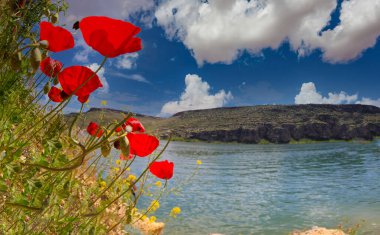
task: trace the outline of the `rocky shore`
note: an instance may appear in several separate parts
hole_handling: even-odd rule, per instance
[[[146,126],[148,130],[158,130],[157,132],[161,137],[166,138],[171,135],[178,140],[195,140],[213,142],[264,143],[286,144],[295,141],[309,140],[316,141],[341,140],[371,140],[380,135],[380,108],[374,106],[362,105],[322,105],[311,104],[307,105],[269,105],[242,107],[233,107],[190,111],[180,112],[168,118],[162,118],[140,115],[137,116]],[[90,109],[84,116],[91,121],[101,114],[106,117],[104,121],[108,119],[120,119],[122,111],[106,109]]]

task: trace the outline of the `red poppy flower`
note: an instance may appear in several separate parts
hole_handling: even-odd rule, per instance
[[[103,134],[103,131],[98,124],[94,122],[90,122],[87,128],[87,132],[92,136],[96,136],[99,137]]]
[[[116,131],[117,133],[121,131],[123,129],[120,127],[118,127],[115,129],[115,133]]]
[[[71,95],[75,91],[75,95],[82,98],[89,95],[98,88],[103,86],[98,76],[90,69],[86,67],[82,66],[72,66],[65,69],[59,74],[58,78],[61,85],[63,89],[67,94]]]
[[[132,132],[145,132],[145,129],[140,121],[135,118],[132,117],[130,118],[121,126],[125,129],[127,125],[131,126],[132,128]]]
[[[127,134],[127,137],[129,141],[130,145],[130,152],[132,155],[136,155],[140,157],[144,157],[149,155],[157,148],[159,144],[159,140],[154,136],[149,135],[145,134],[137,134],[132,132]]]
[[[85,18],[80,21],[79,26],[85,41],[88,45],[101,54],[106,57],[113,58],[123,54],[136,52],[142,49],[141,39],[134,36],[140,32],[140,28],[128,22],[120,20],[110,18],[103,16],[91,16]]]
[[[81,103],[86,103],[88,101],[89,97],[89,95],[85,96],[80,96],[78,97],[78,101]]]
[[[54,102],[62,102],[63,100],[62,96],[61,95],[62,90],[54,86],[52,87],[51,88],[48,93],[48,97]]]
[[[49,77],[56,77],[61,70],[63,66],[61,62],[57,60],[55,60],[49,57],[48,57],[43,60],[42,60],[40,64],[40,68],[43,73]]]
[[[71,33],[67,30],[59,26],[55,26],[49,22],[41,22],[40,25],[40,40],[47,40],[49,45],[47,49],[53,52],[59,52],[65,50],[70,49],[74,47],[74,39]]]
[[[61,92],[61,96],[63,100],[65,100],[69,98],[71,96],[69,95],[62,90]]]
[[[174,163],[167,160],[163,161],[156,161],[151,164],[149,168],[150,172],[158,178],[168,180],[172,178],[174,169]]]

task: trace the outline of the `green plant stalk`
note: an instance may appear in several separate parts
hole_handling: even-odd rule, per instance
[[[127,165],[126,163],[123,169],[120,174],[118,174],[116,178],[110,183],[108,187],[101,192],[96,199],[92,201],[89,205],[90,206],[94,205],[101,197],[102,195],[108,191],[126,170],[131,166],[133,162],[136,158],[135,156]]]
[[[149,169],[149,167],[147,167],[133,183],[125,190],[115,198],[109,203],[97,212],[96,213],[92,213],[82,214],[82,216],[87,217],[91,217],[89,222],[96,218],[99,215],[106,209],[111,205],[121,198],[124,195],[132,189],[137,183],[145,174]],[[152,162],[160,158],[167,148],[170,142],[171,138],[171,135],[164,147],[160,152],[154,159]],[[78,218],[80,215],[77,210],[76,214],[74,218]],[[64,227],[67,227],[68,223],[67,225]]]
[[[107,60],[107,57],[104,57],[103,60],[98,68],[94,73],[94,74],[89,77],[86,81],[76,88],[73,92],[68,98],[66,102],[64,102],[61,103],[55,107],[52,111],[47,114],[36,123],[32,128],[27,130],[27,133],[34,129],[35,125],[36,126],[46,119],[51,114],[55,113],[55,111],[57,115],[57,113],[64,109],[70,101],[73,95],[80,89],[96,75],[104,65]],[[61,108],[59,110],[57,109],[65,103],[65,105]],[[56,112],[56,110],[57,110],[59,111]],[[25,135],[26,133],[22,134]],[[19,137],[18,139],[15,140],[19,140]],[[53,118],[55,116],[54,114]]]
[[[162,196],[165,191],[165,190],[167,186],[168,181],[166,180],[165,179],[165,183],[163,187],[160,191],[160,193],[157,198],[158,199],[154,199],[158,201]],[[153,207],[155,205],[151,205],[146,211],[143,215],[141,215],[138,219],[131,223],[133,224],[135,223],[148,214]]]
[[[100,214],[107,208],[119,199],[126,193],[131,190],[134,185],[140,180],[149,169],[149,167],[147,167],[140,175],[136,180],[134,183],[133,183],[124,191],[118,196],[109,203],[98,212],[94,215],[98,215]],[[170,142],[171,136],[170,136],[168,141],[164,147],[161,151],[154,159],[152,162],[153,162],[161,157],[161,156],[168,146]],[[87,216],[91,216],[91,214],[87,214]]]
[[[78,163],[71,166],[61,168],[57,168],[47,167],[42,165],[36,164],[25,164],[25,165],[34,167],[38,167],[46,170],[53,171],[68,171],[73,170],[79,167],[83,164],[85,157],[90,153],[98,148],[97,145],[96,145],[91,148],[88,149],[82,148],[83,150],[81,155],[74,159],[78,159],[79,157],[80,161]],[[106,137],[104,140],[97,144],[100,146],[111,136],[116,129],[118,127],[115,127]],[[125,122],[125,119],[121,123],[120,125]],[[126,119],[127,119],[130,117],[129,115]]]
[[[125,218],[126,216],[127,218],[128,214],[125,214],[117,223],[112,226],[111,227],[108,231],[107,229],[107,233],[111,232],[114,229],[119,225],[120,225]],[[138,218],[138,219],[131,223],[132,224],[136,223],[138,221],[142,218],[147,215],[152,208],[154,206],[150,206],[145,213]],[[167,186],[167,180],[166,180],[162,190],[161,191],[159,195],[156,200],[161,198],[164,191],[163,189]]]

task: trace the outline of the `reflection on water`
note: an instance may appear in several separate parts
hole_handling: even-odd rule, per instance
[[[335,228],[340,223],[356,224],[363,223],[362,234],[380,234],[380,141],[368,144],[350,143],[331,143],[296,145],[247,145],[235,144],[171,143],[164,157],[176,162],[175,176],[170,183],[174,185],[183,178],[191,174],[196,166],[196,159],[202,159],[201,171],[179,195],[174,195],[162,200],[159,212],[166,213],[174,206],[180,206],[182,210],[181,219],[170,221],[166,228],[166,234],[205,234],[212,233],[235,234],[288,234],[291,230],[309,228],[315,225]]]

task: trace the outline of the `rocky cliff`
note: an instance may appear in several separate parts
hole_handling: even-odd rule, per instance
[[[364,105],[313,105],[269,105],[245,107],[240,107],[222,108],[203,110],[187,111],[178,113],[168,118],[159,118],[147,116],[138,116],[146,126],[148,130],[157,130],[162,137],[167,137],[171,134],[178,139],[191,140],[231,142],[248,143],[259,143],[264,141],[274,143],[288,143],[293,140],[299,140],[306,139],[319,141],[324,140],[350,140],[354,139],[371,140],[375,137],[380,135],[380,108]],[[87,116],[95,117],[102,112],[104,116],[109,116],[111,112],[120,114],[121,111],[100,109],[92,109],[84,115]]]

